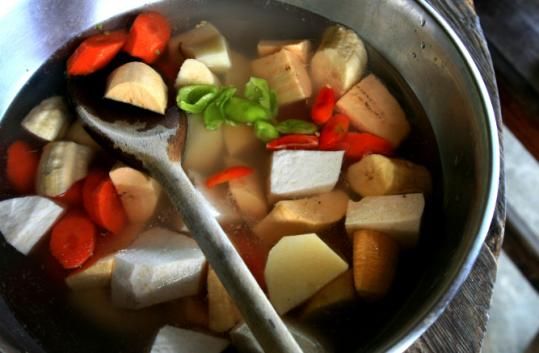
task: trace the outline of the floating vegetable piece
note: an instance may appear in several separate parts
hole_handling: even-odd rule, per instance
[[[229,330],[235,326],[241,319],[241,315],[239,311],[221,282],[212,268],[208,268],[207,282],[208,298],[209,320],[209,328],[213,331],[221,333]]]
[[[326,29],[324,33],[319,47],[311,60],[311,70],[314,86],[318,89],[325,86],[333,88],[337,97],[342,96],[351,87],[359,81],[364,74],[367,66],[367,52],[362,41],[354,31],[339,25],[335,25]]]
[[[92,220],[105,229],[115,234],[116,234],[122,231],[127,223],[127,217],[121,201],[112,181],[107,175],[106,177],[99,182],[90,197],[89,214],[92,218]]]
[[[27,196],[0,201],[0,231],[7,242],[22,254],[27,255],[40,240],[45,236],[56,221],[61,217],[64,212],[64,208],[47,198],[39,196]]]
[[[209,177],[206,181],[206,187],[211,188],[223,183],[249,175],[253,173],[253,169],[249,167],[245,166],[232,166],[221,171]]]
[[[219,88],[214,85],[192,85],[183,87],[178,91],[177,98],[177,104],[179,108],[185,111],[190,113],[197,114],[203,112],[212,100],[215,99],[219,92]]]
[[[217,96],[206,108],[203,116],[205,127],[210,130],[216,130],[226,121],[225,106],[233,95],[235,94],[236,88],[227,87],[220,90],[219,94]]]
[[[259,56],[264,56],[272,54],[277,52],[283,49],[287,50],[295,54],[303,63],[307,63],[310,57],[311,53],[311,42],[308,40],[261,40],[257,45],[257,52]]]
[[[229,120],[235,123],[241,123],[248,124],[253,123],[259,120],[267,120],[271,118],[271,114],[270,111],[258,104],[247,99],[238,97],[231,97],[225,105],[224,108],[227,120]]]
[[[345,158],[350,161],[357,161],[361,159],[366,155],[371,154],[377,154],[390,155],[393,153],[394,149],[393,145],[387,140],[381,137],[368,133],[363,133],[349,132],[341,143],[339,147],[345,151]]]
[[[270,112],[272,117],[276,116],[278,111],[277,100],[275,92],[271,90],[269,86],[267,81],[263,79],[255,77],[250,77],[250,78],[246,85],[245,84],[244,97],[248,99],[257,103]]]
[[[322,129],[320,135],[319,141],[320,149],[325,150],[333,150],[337,149],[341,146],[341,142],[345,139],[349,129],[350,119],[345,115],[341,114],[337,114],[328,120]]]
[[[151,67],[141,62],[129,62],[115,69],[109,76],[105,94],[105,98],[133,105],[145,109],[159,113],[164,114],[167,104],[167,88],[161,76]]]
[[[88,75],[106,66],[119,52],[123,48],[127,38],[127,33],[124,31],[115,31],[109,33],[97,34],[84,40],[67,60],[67,72],[69,76],[84,75]]]
[[[279,136],[279,132],[277,128],[271,123],[267,121],[261,120],[257,120],[259,121],[255,121],[254,127],[255,133],[258,139],[264,142],[268,142],[277,139]]]
[[[303,120],[295,119],[288,119],[278,123],[275,127],[280,134],[313,134],[318,131],[318,127],[314,124]]]
[[[318,136],[311,135],[295,134],[291,134],[275,139],[271,141],[266,144],[266,148],[273,151],[280,150],[313,150],[318,148],[319,144],[319,140]]]
[[[70,118],[67,106],[64,100],[61,96],[54,96],[44,100],[32,109],[23,120],[21,124],[25,129],[34,135],[44,140],[49,141],[60,139],[64,136],[69,125]]]
[[[361,131],[370,133],[381,137],[389,141],[396,148],[410,132],[410,125],[403,110],[398,102],[384,85],[374,74],[370,74],[349,90],[337,103],[337,110],[348,116],[351,120],[351,125]]]
[[[313,122],[319,125],[323,125],[330,119],[333,114],[336,102],[335,91],[331,87],[323,86],[319,91],[311,108],[311,115]]]
[[[82,179],[87,175],[88,167],[93,157],[94,153],[89,147],[72,142],[62,141],[48,143],[43,149],[39,165],[36,182],[36,192],[40,195],[52,197],[58,196],[65,193],[73,184]]]
[[[131,27],[127,41],[125,45],[124,50],[132,56],[139,58],[149,64],[153,63],[164,52],[171,35],[171,27],[168,21],[164,16],[157,12],[143,12],[136,17]]]
[[[97,143],[88,133],[84,128],[80,120],[76,119],[70,126],[65,136],[65,139],[82,145],[86,145],[96,151],[100,150],[101,148]]]
[[[353,233],[353,262],[354,282],[356,290],[361,297],[373,299],[377,299],[384,296],[388,291],[393,281],[395,274],[398,259],[399,247],[396,241],[389,236],[380,232],[369,230],[360,230]]]
[[[348,182],[353,190],[362,196],[390,195],[395,194],[415,193],[419,192],[426,193],[430,192],[432,186],[431,177],[429,171],[424,167],[405,160],[388,158],[381,155],[374,154],[364,157],[358,162],[350,166],[346,174]]]
[[[203,63],[195,59],[186,59],[181,66],[176,79],[175,84],[176,88],[185,86],[205,84],[210,85],[218,85],[220,84],[219,80],[215,74]]]
[[[29,194],[34,191],[40,157],[39,152],[23,141],[17,140],[9,145],[7,149],[6,164],[6,176],[9,183],[16,191],[22,194]]]

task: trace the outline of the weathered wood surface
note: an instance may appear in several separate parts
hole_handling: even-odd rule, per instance
[[[407,352],[414,353],[461,353],[468,352],[473,353],[480,352],[482,343],[486,330],[493,286],[496,278],[497,263],[496,259],[501,249],[503,239],[505,220],[505,192],[503,172],[502,168],[501,182],[498,197],[496,212],[486,241],[472,271],[458,293],[442,315],[427,331],[424,335],[413,344]],[[433,5],[449,20],[468,48],[482,73],[488,88],[496,114],[501,145],[502,126],[497,87],[492,63],[485,39],[477,17],[472,6],[472,1],[466,0],[429,0]]]

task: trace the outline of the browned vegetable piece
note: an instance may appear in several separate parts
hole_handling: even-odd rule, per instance
[[[212,268],[209,268],[207,280],[209,316],[209,328],[216,332],[226,332],[235,326],[240,321],[241,316],[237,308],[229,295]]]

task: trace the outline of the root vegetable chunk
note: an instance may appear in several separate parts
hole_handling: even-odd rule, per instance
[[[186,59],[181,66],[176,79],[175,85],[177,88],[189,85],[202,84],[219,85],[219,80],[215,74],[203,63],[195,59]]]
[[[343,260],[315,234],[311,233],[284,237],[270,250],[265,271],[265,276],[270,300],[278,313],[283,314],[307,300],[324,286],[348,269],[348,264]]]
[[[201,116],[189,116],[188,127],[182,164],[188,170],[193,170],[199,172],[208,173],[218,168],[218,162],[224,151],[224,145],[222,128],[214,131],[206,129]]]
[[[271,212],[261,221],[254,227],[253,231],[266,245],[272,246],[284,236],[309,232],[317,232],[325,229],[336,223],[345,217],[348,200],[348,196],[342,191],[338,190],[307,198],[295,200],[286,200],[277,202]]]
[[[113,302],[120,307],[136,309],[178,298],[197,294],[201,286],[201,280],[205,265],[205,258],[194,240],[181,234],[172,232],[162,228],[154,228],[138,236],[137,240],[127,249],[116,254],[114,259],[115,263],[113,270],[111,284]]]
[[[212,353],[220,353],[229,345],[229,341],[224,339],[193,331],[178,328],[166,325],[160,329],[151,347],[150,353],[193,353],[197,352]]]
[[[68,130],[66,134],[65,139],[76,143],[82,145],[89,146],[92,150],[97,151],[101,149],[101,148],[93,138],[87,133],[79,119],[76,119],[71,125]]]
[[[347,179],[352,189],[362,196],[372,196],[411,193],[428,193],[431,189],[431,177],[429,171],[424,167],[405,160],[397,159],[393,159],[380,155],[373,154],[364,157],[358,162],[350,166],[347,172]]]
[[[129,104],[158,113],[164,114],[167,106],[167,88],[161,76],[153,68],[146,64],[141,62],[129,62],[115,69],[109,76],[105,94],[105,98]]]
[[[209,268],[207,280],[208,296],[209,320],[209,328],[216,332],[225,332],[229,330],[240,321],[241,316],[236,306],[217,276],[213,269]]]
[[[316,90],[327,85],[334,89],[337,97],[342,96],[353,85],[358,82],[365,72],[368,59],[366,50],[362,41],[354,31],[339,25],[328,27],[323,36],[320,45],[313,57],[311,61],[311,72]]]
[[[361,131],[368,132],[386,139],[396,148],[408,134],[410,131],[410,125],[400,105],[384,85],[374,74],[370,74],[353,87],[342,97],[338,101],[336,105],[336,109],[350,118],[350,124]]]
[[[38,196],[27,196],[0,201],[0,231],[7,242],[22,254],[27,255],[51,228],[54,224],[64,213],[64,209],[56,203],[46,198]]]
[[[397,243],[389,236],[380,232],[369,230],[361,230],[354,232],[353,237],[354,246],[353,257],[354,284],[359,295],[363,297],[375,299],[382,297],[387,293],[393,281],[397,264],[399,248]]]
[[[143,173],[135,169],[122,165],[118,165],[109,172],[109,175],[119,196],[125,211],[130,222],[135,223],[144,223],[152,217],[156,209],[161,193],[161,186],[154,179]]]
[[[257,51],[259,56],[264,56],[272,54],[277,52],[282,49],[285,49],[295,54],[303,63],[307,63],[310,57],[311,51],[311,42],[308,40],[261,40],[257,46]]]
[[[272,153],[272,160],[270,182],[270,191],[271,197],[277,199],[308,196],[331,191],[337,183],[341,168],[344,151],[323,151],[285,150]]]
[[[346,228],[349,234],[361,229],[374,230],[386,233],[394,238],[402,247],[407,248],[415,246],[419,235],[422,214],[424,209],[425,203],[423,194],[414,194],[393,195],[385,196],[369,196],[362,199],[358,202],[349,202],[347,212],[345,223]]]
[[[354,285],[354,279],[352,270],[348,270],[324,287],[311,298],[306,304],[302,311],[302,315],[306,316],[314,312],[332,305],[353,300],[356,296]]]
[[[64,100],[61,96],[53,96],[42,101],[40,104],[33,108],[23,120],[21,124],[27,131],[44,140],[49,141],[60,139],[64,136],[69,125],[70,118],[67,106]]]
[[[176,40],[180,42],[182,52],[188,56],[196,59],[205,64],[211,70],[216,73],[223,73],[228,71],[231,67],[231,63],[228,46],[226,40],[217,29],[215,26],[207,22],[203,21],[193,29],[178,36]]]
[[[253,75],[267,80],[270,86],[275,92],[277,96],[277,103],[282,106],[295,102],[303,100],[311,96],[312,92],[311,81],[304,64],[295,54],[287,50],[281,50],[273,54],[254,60],[251,65]]]

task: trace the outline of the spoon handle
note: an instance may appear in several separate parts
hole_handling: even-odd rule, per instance
[[[159,181],[167,192],[172,202],[181,214],[187,227],[192,230],[192,235],[240,311],[243,318],[263,348],[265,352],[286,353],[301,353],[302,351],[258,284],[215,218],[210,216],[200,193],[196,190],[179,164],[163,159],[146,166],[154,178]]]

